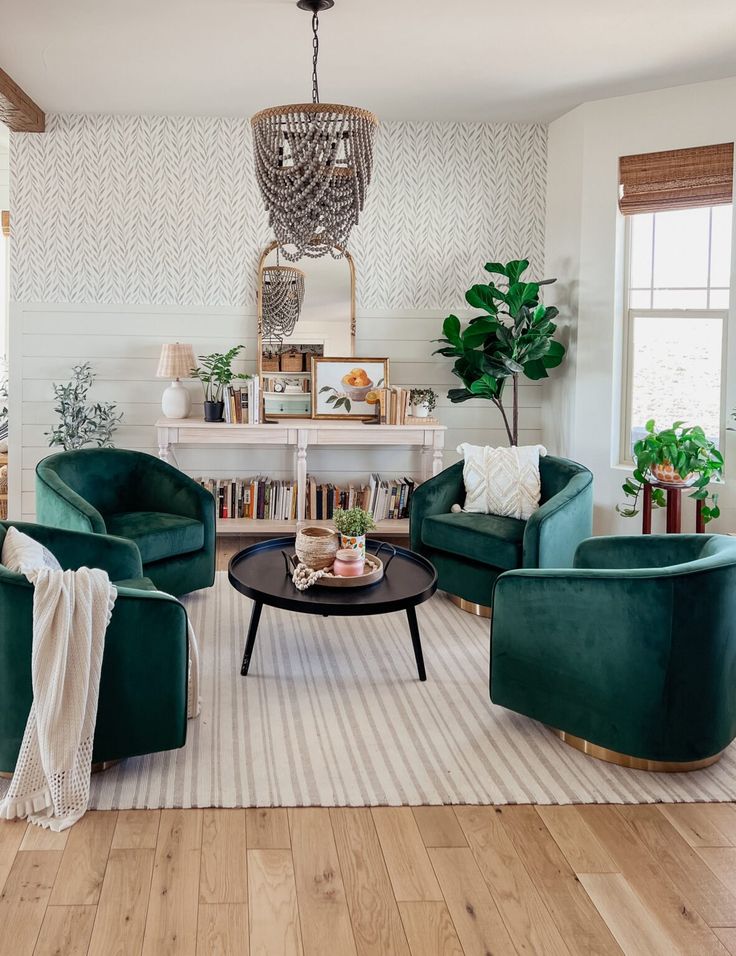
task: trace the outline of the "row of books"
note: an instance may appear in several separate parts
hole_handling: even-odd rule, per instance
[[[381,389],[379,393],[379,413],[381,423],[402,425],[406,423],[410,402],[410,390],[402,387],[394,386],[389,388]]]
[[[224,418],[226,423],[235,424],[257,424],[261,422],[260,399],[260,384],[258,376],[253,376],[245,381],[245,385],[241,387],[230,385],[223,390]]]
[[[295,481],[273,479],[261,476],[246,478],[197,478],[198,483],[211,493],[215,500],[217,517],[223,520],[230,519],[295,520],[297,515],[297,485]]]
[[[357,506],[372,512],[375,521],[408,518],[411,498],[416,483],[412,478],[383,479],[377,474],[372,474],[367,484],[350,484],[342,486],[326,482],[318,482],[314,477],[308,476],[305,502],[306,520],[329,520],[337,508],[348,509]],[[197,478],[198,483],[213,495],[216,505],[218,519],[283,520],[297,520],[297,483],[291,479],[275,479],[264,476],[241,478]]]
[[[311,520],[331,519],[336,508],[348,509],[357,506],[372,513],[376,522],[386,520],[408,518],[411,497],[416,483],[413,479],[405,477],[400,479],[383,479],[377,474],[372,474],[367,485],[353,485],[341,486],[330,483],[317,483],[314,478],[308,478],[306,509],[306,517]]]

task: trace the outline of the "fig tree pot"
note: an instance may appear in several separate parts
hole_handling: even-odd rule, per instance
[[[222,401],[216,402],[210,401],[204,401],[204,420],[207,422],[223,422],[224,402]]]

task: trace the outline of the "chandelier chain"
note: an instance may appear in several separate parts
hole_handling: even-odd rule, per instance
[[[318,33],[319,27],[319,18],[317,12],[314,12],[312,18],[312,25],[313,37],[312,41],[313,49],[313,57],[312,62],[313,66],[312,77],[312,102],[318,105],[319,101],[318,70],[319,42],[319,37]]]

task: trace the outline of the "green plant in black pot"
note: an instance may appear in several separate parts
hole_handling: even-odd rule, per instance
[[[225,388],[230,385],[236,380],[244,380],[251,377],[247,374],[233,372],[232,363],[240,352],[245,349],[245,345],[239,345],[232,348],[225,353],[213,353],[199,357],[200,365],[191,370],[192,377],[198,379],[202,382],[204,390],[204,413],[205,421],[214,422],[219,422],[223,420],[224,403],[223,396]]]
[[[722,480],[724,460],[715,443],[708,439],[701,426],[686,426],[683,421],[674,422],[671,427],[657,432],[655,420],[651,419],[646,424],[646,435],[634,444],[633,452],[634,468],[632,477],[625,481],[622,488],[630,503],[617,506],[618,513],[625,517],[633,517],[639,513],[638,502],[645,485],[656,482],[681,486],[685,484],[693,489],[689,497],[702,502],[702,519],[706,523],[719,516],[718,495],[708,491],[709,482]],[[652,490],[652,503],[654,507],[666,506],[665,490],[655,486]]]
[[[548,370],[559,366],[565,355],[565,347],[553,338],[557,328],[552,320],[559,314],[555,307],[547,307],[539,302],[540,285],[553,283],[555,279],[525,282],[521,277],[530,264],[527,259],[505,263],[492,262],[485,264],[485,270],[501,279],[499,283],[477,284],[467,291],[465,297],[469,305],[483,310],[485,314],[472,318],[464,330],[458,317],[450,314],[443,323],[443,337],[437,340],[443,345],[435,352],[456,359],[452,371],[463,382],[463,387],[449,390],[448,397],[454,404],[477,398],[485,398],[500,410],[510,445],[518,445],[519,429],[519,411],[518,388],[520,375],[535,381],[548,377]],[[504,404],[506,384],[512,382],[511,421]]]

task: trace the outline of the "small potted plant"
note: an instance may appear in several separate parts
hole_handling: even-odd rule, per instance
[[[413,408],[413,413],[415,417],[424,418],[428,417],[435,409],[437,401],[437,394],[432,388],[416,388],[410,390],[410,403]]]
[[[693,491],[689,497],[703,502],[702,515],[704,524],[719,516],[718,495],[709,492],[708,486],[711,481],[721,481],[724,464],[722,455],[700,426],[685,426],[684,421],[677,421],[669,428],[657,432],[655,422],[652,418],[646,424],[646,436],[635,443],[633,451],[634,465],[633,477],[627,479],[622,487],[627,498],[632,502],[617,506],[617,510],[622,516],[632,517],[638,514],[638,499],[646,483],[655,483],[692,487]],[[666,503],[664,488],[652,488],[652,503],[654,507],[663,507]]]
[[[204,390],[204,419],[208,422],[219,422],[223,421],[224,401],[223,396],[225,388],[236,380],[242,380],[250,378],[248,374],[237,373],[232,370],[232,363],[236,357],[246,346],[239,345],[232,348],[225,353],[213,353],[199,357],[200,365],[191,370],[192,377],[198,379],[202,382]]]
[[[340,549],[350,549],[359,551],[362,557],[366,558],[365,537],[367,532],[373,530],[376,526],[371,512],[358,507],[354,507],[346,510],[339,508],[333,512],[333,521],[337,530],[340,534]]]

